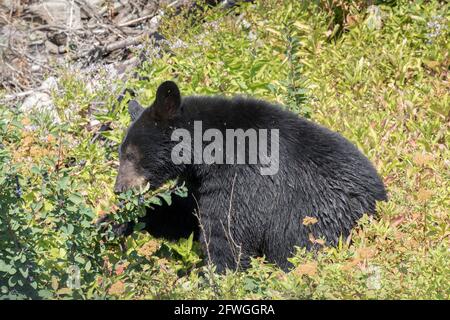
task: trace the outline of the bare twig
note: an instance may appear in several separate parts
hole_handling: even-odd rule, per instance
[[[128,38],[123,40],[117,41],[107,45],[104,49],[108,52],[114,51],[120,49],[139,44],[144,41],[144,39],[148,36],[145,34],[130,38]]]
[[[212,269],[212,265],[213,265],[211,256],[209,248],[210,244],[211,232],[211,228],[209,228],[209,233],[208,237],[203,223],[203,221],[200,212],[200,208],[197,200],[195,196],[195,195],[192,194],[193,197],[197,207],[197,210],[194,210],[194,216],[196,216],[199,222],[199,226],[204,238],[206,250],[208,261],[207,268],[209,276],[211,286],[212,286],[214,294],[215,294],[217,298],[219,295],[219,288],[215,279],[215,275]]]
[[[122,23],[117,26],[122,27],[133,25],[137,23],[145,20],[150,19],[158,15],[156,14],[151,14],[153,15],[149,15],[138,18]]]
[[[27,90],[29,91],[20,92],[16,94],[8,94],[3,97],[5,98],[1,100],[9,101],[24,97],[34,93],[36,91],[34,90]]]
[[[229,206],[229,208],[227,216],[227,230],[224,225],[222,221],[221,220],[222,227],[228,240],[236,265],[236,271],[239,269],[242,255],[242,246],[237,244],[234,239],[231,232],[231,227],[232,209],[232,205],[234,190],[235,182],[237,174],[235,173],[232,184],[231,191]],[[235,249],[238,249],[237,255],[236,253]]]

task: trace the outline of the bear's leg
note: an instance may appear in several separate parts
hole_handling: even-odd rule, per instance
[[[286,259],[294,255],[290,252],[286,252],[282,253],[279,253],[275,255],[268,255],[266,256],[266,260],[271,263],[274,263],[281,269],[285,272],[287,272],[291,269],[293,265]]]
[[[216,271],[220,273],[224,272],[226,268],[231,269],[236,269],[236,262],[232,251],[226,237],[225,233],[218,230],[214,230],[209,231],[207,227],[204,227],[205,230],[202,230],[200,234],[200,241],[203,253],[208,261],[208,263],[213,263],[216,267]]]
[[[220,273],[224,272],[225,269],[236,270],[237,268],[242,269],[247,269],[250,265],[250,259],[244,248],[232,236],[233,231],[226,228],[226,224],[221,222],[219,219],[210,219],[203,217],[200,221],[200,241],[203,253],[208,261],[216,265],[216,271]]]
[[[266,238],[263,253],[267,261],[271,263],[274,263],[284,271],[287,272],[293,265],[287,259],[295,254],[294,246],[303,246],[305,241],[303,238],[302,233],[298,231],[294,231],[296,232],[289,233],[285,235],[281,233],[272,234]]]
[[[138,220],[145,223],[144,229],[153,236],[159,238],[164,238],[170,240],[177,240],[181,238],[188,238],[194,232],[194,239],[198,240],[198,223],[197,219],[194,215],[195,205],[194,199],[190,193],[187,197],[182,197],[172,193],[172,202],[169,206],[163,199],[162,205],[147,209],[147,215]]]

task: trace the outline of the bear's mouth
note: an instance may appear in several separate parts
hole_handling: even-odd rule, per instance
[[[125,160],[126,161],[121,161],[119,166],[118,173],[114,187],[114,193],[121,193],[126,191],[130,189],[136,189],[138,190],[150,183],[149,182],[146,176],[143,175],[138,172],[132,162]]]

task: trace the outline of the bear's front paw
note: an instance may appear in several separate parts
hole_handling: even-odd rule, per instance
[[[106,230],[109,225],[111,225],[111,229],[115,237],[123,237],[131,235],[133,231],[134,224],[132,222],[128,222],[120,224],[114,222],[108,215],[105,215],[101,217],[94,223],[102,230]]]
[[[125,237],[131,235],[133,231],[133,223],[129,222],[121,224],[113,224],[112,226],[112,230],[115,236],[118,237]]]

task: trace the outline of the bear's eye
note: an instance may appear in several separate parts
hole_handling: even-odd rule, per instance
[[[134,154],[132,153],[126,153],[125,155],[125,159],[129,161],[131,161],[135,159]]]

